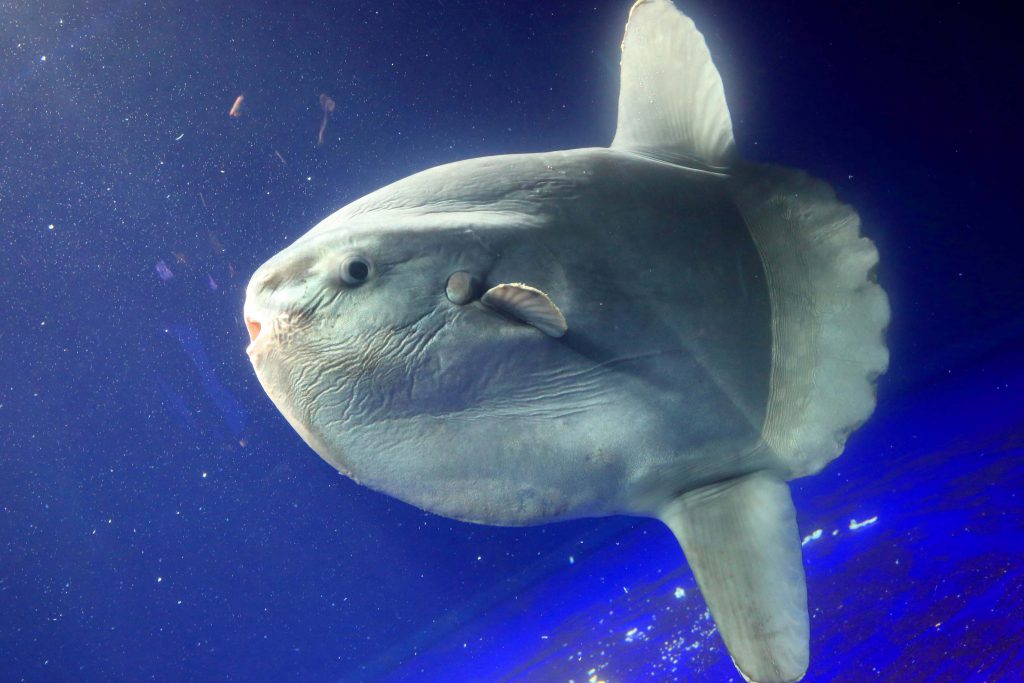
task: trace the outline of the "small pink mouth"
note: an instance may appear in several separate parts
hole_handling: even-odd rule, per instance
[[[261,330],[261,324],[258,322],[248,318],[246,318],[245,321],[250,337],[250,341],[255,341],[259,334]]]
[[[246,350],[247,354],[252,355],[256,345],[256,343],[261,331],[261,324],[257,321],[251,319],[245,316],[245,322],[250,338],[250,343]]]

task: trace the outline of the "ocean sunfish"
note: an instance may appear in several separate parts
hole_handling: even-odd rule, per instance
[[[382,188],[338,210],[256,270],[248,286],[243,315],[251,337],[248,354],[265,392],[309,446],[331,465],[360,483],[442,516],[490,525],[529,525],[589,516],[638,515],[660,518],[676,535],[735,664],[749,681],[798,681],[808,667],[809,625],[801,546],[787,480],[817,472],[841,453],[847,438],[875,409],[875,380],[887,367],[888,298],[875,281],[877,250],[859,231],[859,216],[825,184],[798,171],[739,160],[722,84],[700,32],[669,0],[639,0],[631,11],[622,46],[618,127],[610,147],[476,158],[431,168]]]

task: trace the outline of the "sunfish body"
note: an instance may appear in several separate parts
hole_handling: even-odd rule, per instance
[[[662,518],[679,539],[735,664],[749,681],[796,681],[808,666],[808,614],[800,543],[787,480],[816,472],[841,453],[848,434],[867,419],[875,405],[874,382],[888,365],[883,333],[890,315],[886,296],[874,281],[877,251],[859,232],[858,216],[823,183],[794,170],[743,163],[735,157],[731,124],[720,79],[696,27],[667,0],[642,0],[633,7],[624,37],[618,131],[611,147],[480,158],[440,166],[403,179],[342,208],[259,268],[249,284],[245,306],[252,364],[266,393],[308,444],[330,464],[363,484],[438,514],[474,522],[512,526],[618,513]]]

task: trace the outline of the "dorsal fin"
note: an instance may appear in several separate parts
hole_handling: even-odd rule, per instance
[[[722,170],[731,164],[734,146],[731,120],[720,76],[712,61],[704,39],[690,19],[684,15],[668,0],[638,0],[631,9],[622,45],[621,74],[617,129],[612,147],[636,152],[674,163]]]

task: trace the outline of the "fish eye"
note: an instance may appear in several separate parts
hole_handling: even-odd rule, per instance
[[[371,269],[371,264],[367,258],[360,256],[350,256],[343,261],[341,268],[341,278],[346,284],[353,285],[360,285],[368,279]]]

